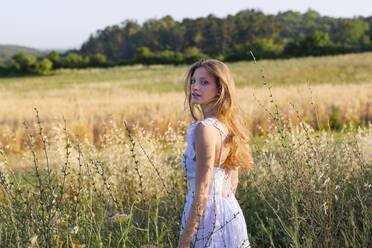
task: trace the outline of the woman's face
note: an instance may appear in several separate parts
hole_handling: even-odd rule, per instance
[[[191,78],[191,87],[192,103],[196,104],[205,105],[209,103],[215,98],[218,93],[218,91],[216,81],[214,77],[208,73],[206,69],[202,67],[200,67],[195,70],[193,75]]]

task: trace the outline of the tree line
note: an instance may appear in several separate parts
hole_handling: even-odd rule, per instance
[[[9,65],[0,67],[0,73],[24,72],[45,73],[52,69],[65,68],[103,67],[108,66],[140,63],[145,64],[188,64],[202,57],[211,57],[226,61],[235,61],[252,59],[251,50],[257,59],[268,58],[284,58],[304,56],[317,56],[355,52],[372,51],[372,17],[336,18],[321,15],[317,12],[311,9],[302,14],[294,11],[280,12],[276,15],[267,15],[260,11],[251,9],[241,11],[236,14],[221,18],[211,15],[205,17],[193,19],[186,18],[181,21],[176,21],[170,16],[166,16],[160,19],[149,19],[141,25],[135,21],[127,20],[119,25],[109,26],[93,35],[77,50],[71,50],[63,54],[52,52],[37,61],[33,58],[25,60],[25,55],[18,54],[13,57]]]

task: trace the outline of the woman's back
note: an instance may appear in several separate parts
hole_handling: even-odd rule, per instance
[[[227,136],[226,128],[218,121],[212,118],[207,118],[202,121],[194,123],[189,127],[185,138],[188,144],[182,162],[182,167],[184,172],[187,176],[189,184],[189,192],[186,201],[182,218],[181,234],[182,234],[194,196],[195,188],[195,177],[196,165],[195,156],[196,154],[194,146],[195,136],[195,129],[199,123],[205,126],[213,126],[218,130],[220,137],[220,150],[218,151],[217,164],[213,169],[212,175],[210,181],[207,202],[197,230],[194,235],[193,240],[195,247],[249,247],[246,225],[242,211],[237,201],[233,192],[233,186],[231,182],[231,172],[226,173],[225,169],[220,167],[221,165],[223,150],[223,143]]]

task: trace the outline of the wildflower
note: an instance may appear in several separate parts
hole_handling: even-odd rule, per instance
[[[78,230],[79,230],[78,226],[76,226],[72,228],[70,232],[72,234],[77,234]]]

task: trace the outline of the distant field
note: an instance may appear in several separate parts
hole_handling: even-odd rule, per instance
[[[0,91],[14,94],[35,93],[44,94],[48,92],[54,94],[56,90],[73,89],[80,95],[82,91],[89,92],[95,90],[102,92],[109,93],[118,89],[123,89],[141,91],[152,93],[159,93],[175,91],[182,91],[182,78],[188,66],[143,66],[137,65],[131,66],[117,67],[106,69],[66,70],[59,70],[49,76],[43,76],[4,78],[0,78]],[[261,87],[263,81],[261,77],[261,68],[267,80],[275,86],[300,85],[308,82],[312,85],[319,84],[333,84],[368,83],[372,82],[372,53],[363,53],[361,54],[354,54],[323,57],[316,57],[282,60],[265,60],[259,61],[257,65],[252,62],[240,62],[228,64],[235,79],[237,87]]]
[[[100,69],[72,70],[60,70],[48,76],[36,76],[0,78],[0,105],[5,107],[0,108],[0,144],[7,145],[15,141],[15,145],[8,149],[16,151],[22,150],[24,139],[24,128],[22,124],[23,120],[32,120],[34,115],[33,107],[40,109],[40,115],[45,124],[46,129],[50,129],[58,123],[62,124],[62,115],[66,118],[71,129],[96,144],[100,143],[100,137],[108,131],[103,126],[104,121],[112,121],[121,125],[123,120],[163,133],[168,129],[168,123],[182,130],[191,120],[187,118],[183,108],[184,96],[182,78],[188,66],[144,66],[138,65]],[[299,111],[301,118],[315,126],[317,117],[322,127],[340,128],[341,124],[349,121],[358,124],[362,124],[372,120],[372,53],[363,53],[338,56],[306,58],[283,60],[264,60],[257,63],[243,62],[228,64],[236,81],[240,102],[245,114],[245,118],[252,132],[257,133],[267,129],[270,124],[269,118],[264,108],[275,109],[270,102],[268,89],[263,86],[264,81],[269,82],[283,118],[295,124],[300,122],[295,109]]]

